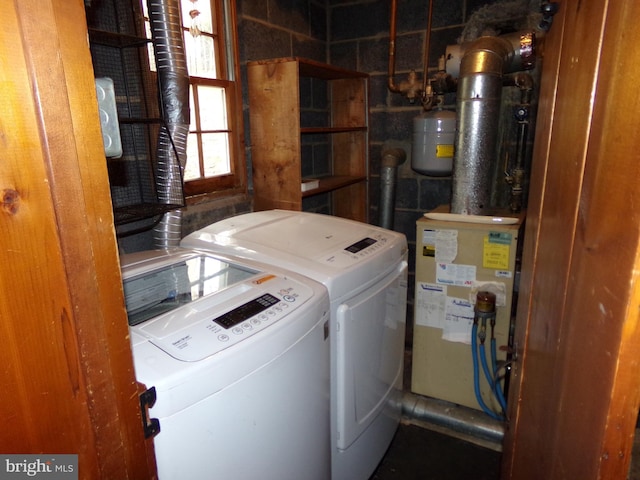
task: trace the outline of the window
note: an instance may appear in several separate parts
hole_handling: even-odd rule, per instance
[[[231,0],[180,0],[182,25],[190,82],[189,100],[191,117],[187,147],[187,159],[184,171],[185,191],[186,196],[204,195],[244,190],[246,174],[242,146],[242,103],[238,64],[235,2]],[[146,1],[142,0],[143,10],[148,23]],[[147,31],[150,36],[147,22]]]

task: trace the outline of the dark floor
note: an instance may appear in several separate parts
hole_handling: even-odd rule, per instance
[[[412,423],[401,421],[397,432],[385,456],[376,470],[369,480],[499,480],[501,454],[493,449],[487,448]],[[405,353],[403,385],[411,385],[411,368],[412,360],[411,351],[407,349]]]
[[[491,448],[482,447],[472,442],[467,441],[407,422],[400,422],[398,430],[385,456],[376,470],[369,480],[500,480],[500,469],[501,453]],[[639,414],[628,476],[626,480],[640,480],[640,416]],[[405,357],[404,385],[411,385],[411,352],[407,350]]]
[[[477,445],[412,424],[401,423],[388,451],[370,480],[500,480],[500,453]],[[640,480],[640,427],[636,431],[629,473],[626,480]]]
[[[370,480],[498,480],[500,476],[500,453],[483,447],[418,426],[410,424],[401,423],[390,448]]]

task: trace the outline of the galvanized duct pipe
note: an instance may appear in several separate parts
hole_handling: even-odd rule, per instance
[[[157,149],[157,182],[158,198],[161,203],[182,205],[183,201],[182,171],[186,162],[186,149],[189,126],[189,79],[180,18],[180,4],[178,0],[148,0],[150,24],[156,55],[156,65],[159,78],[161,103],[165,123],[160,132]],[[154,243],[157,248],[166,248],[179,245],[181,234],[181,210],[175,210],[165,214],[154,230]]]
[[[503,74],[534,67],[534,34],[530,32],[513,34],[497,37],[482,37],[463,47],[464,53],[461,61],[457,97],[458,126],[456,134],[455,144],[451,212],[459,214],[485,215],[490,207],[491,165],[496,156]]]
[[[505,424],[489,417],[481,412],[434,399],[405,392],[402,399],[402,408],[403,416],[411,420],[416,420],[431,424],[462,435],[493,444],[495,450],[501,449],[501,447],[505,431]]]
[[[401,148],[391,148],[382,151],[381,184],[380,213],[380,226],[387,229],[393,229],[396,190],[397,176],[397,169],[406,159],[406,152]]]

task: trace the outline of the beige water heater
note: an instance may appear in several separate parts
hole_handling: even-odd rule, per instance
[[[478,291],[490,291],[496,294],[496,322],[494,332],[496,341],[498,362],[505,361],[511,323],[517,247],[525,214],[478,218],[483,224],[457,220],[473,220],[471,216],[449,215],[449,206],[442,206],[417,221],[413,349],[411,390],[415,393],[473,408],[481,409],[475,394],[471,337],[475,298]],[[479,388],[484,402],[495,412],[500,412],[500,407],[479,365]],[[486,358],[490,366],[490,329],[487,327]]]

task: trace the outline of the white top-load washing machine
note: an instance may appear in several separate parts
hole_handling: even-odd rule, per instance
[[[159,431],[154,439],[159,479],[272,480],[328,479],[330,475],[328,295],[325,287],[304,277],[255,262],[183,249],[123,255],[121,259],[136,378],[157,396],[144,421],[148,426],[159,420]]]
[[[400,420],[406,315],[407,261],[407,243],[404,235],[367,224],[321,214],[292,211],[271,210],[240,215],[215,223],[189,235],[182,240],[182,245],[229,253],[279,266],[302,274],[321,282],[328,288],[331,304],[330,336],[331,342],[331,449],[332,476],[333,480],[366,480],[372,474],[392,440]]]

